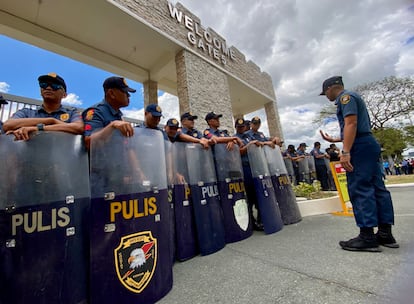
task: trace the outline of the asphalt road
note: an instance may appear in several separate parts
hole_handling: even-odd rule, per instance
[[[414,184],[402,186],[389,187],[393,197],[395,213],[395,221],[394,234],[401,247],[397,249],[383,248],[382,253],[351,252],[340,249],[338,241],[348,239],[357,235],[358,231],[353,217],[334,216],[329,214],[305,217],[300,223],[284,226],[283,230],[271,235],[266,235],[261,232],[256,232],[249,238],[243,241],[227,245],[224,249],[214,254],[206,256],[199,256],[184,262],[177,262],[174,266],[174,279],[173,290],[158,302],[164,304],[175,303],[179,304],[214,303],[239,304],[282,303],[414,303]]]

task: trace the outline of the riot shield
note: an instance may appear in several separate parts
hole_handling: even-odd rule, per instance
[[[225,246],[225,233],[223,219],[223,212],[220,204],[220,200],[217,183],[213,158],[211,149],[207,150],[203,149],[200,145],[191,144],[187,144],[186,149],[186,155],[191,193],[193,200],[194,213],[198,239],[199,248],[202,255],[207,255],[216,252]]]
[[[174,166],[174,173],[172,177],[174,185],[173,192],[173,196],[175,216],[176,250],[176,256],[179,261],[184,261],[193,257],[199,253],[197,241],[197,235],[195,223],[192,197],[190,193],[189,178],[186,157],[186,150],[187,143],[175,142],[172,146],[172,158]]]
[[[107,137],[92,140],[90,156],[91,184],[92,193],[91,208],[91,236],[90,249],[91,253],[90,282],[91,303],[154,303],[168,293],[172,287],[172,262],[170,246],[170,205],[168,201],[167,178],[163,134],[158,130],[143,128],[135,128],[134,136],[126,138],[117,130]]]
[[[296,178],[293,166],[292,160],[290,158],[284,157],[286,158],[283,158],[285,165],[288,174],[292,184],[296,184]]]
[[[239,148],[236,144],[232,151],[228,151],[226,148],[226,144],[216,144],[215,147],[214,156],[220,196],[224,219],[225,232],[226,242],[228,243],[240,241],[252,235],[252,224],[250,221],[245,189],[243,178],[243,171]]]
[[[300,180],[297,182],[303,182],[310,183],[310,174],[308,162],[307,158],[306,157],[302,159],[300,159],[298,160],[298,164],[299,176]]]
[[[168,140],[164,140],[164,145],[166,165],[167,182],[168,194],[168,201],[170,205],[169,214],[169,221],[170,227],[169,229],[170,247],[172,262],[174,263],[176,257],[175,256],[176,249],[175,248],[175,231],[174,198],[173,194],[174,182],[174,173],[175,171],[173,159],[173,144]]]
[[[250,165],[255,186],[257,199],[259,207],[259,210],[264,227],[264,232],[267,234],[275,233],[283,228],[283,223],[275,193],[269,171],[263,148],[252,145],[247,148]]]
[[[30,141],[13,141],[14,136],[0,136],[0,165],[2,172],[0,176],[0,266],[0,303],[88,303],[88,237],[87,228],[90,199],[88,165],[87,153],[82,144],[82,137],[62,132],[39,132],[30,137]]]
[[[299,208],[296,201],[296,197],[293,191],[291,183],[287,174],[287,170],[279,147],[277,146],[273,149],[268,146],[264,146],[264,150],[274,188],[280,211],[283,222],[286,225],[298,222],[302,219]]]
[[[312,155],[308,155],[307,154],[306,159],[308,163],[309,173],[309,182],[312,183],[313,181],[313,180],[317,179],[316,172],[315,160],[313,156]]]

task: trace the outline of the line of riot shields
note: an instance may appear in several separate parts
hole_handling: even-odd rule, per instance
[[[222,249],[228,243],[244,240],[253,234],[253,224],[250,216],[239,149],[227,150],[223,143],[206,150],[197,144],[166,142],[158,130],[136,128],[133,137],[124,137],[116,130],[107,137],[92,141],[89,157],[82,143],[82,137],[59,132],[38,132],[28,141],[14,141],[11,136],[0,136],[0,163],[3,173],[0,177],[0,287],[0,303],[154,303],[170,291],[173,284],[172,266],[175,260],[184,261],[198,255],[212,254]],[[298,222],[302,219],[291,186],[288,171],[278,148],[250,146],[248,153],[260,213],[266,235],[280,231],[284,225]]]
[[[305,158],[294,161],[288,158],[283,159],[285,166],[287,170],[287,174],[294,185],[300,184],[298,183],[303,182],[310,184],[316,179],[316,171],[314,157],[311,155],[305,155]],[[294,167],[297,163],[297,172],[295,172]]]

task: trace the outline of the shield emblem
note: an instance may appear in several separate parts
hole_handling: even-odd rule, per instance
[[[248,207],[245,199],[244,198],[236,201],[233,207],[234,214],[236,222],[243,231],[247,231],[249,224],[249,218]]]
[[[144,231],[122,237],[119,246],[114,250],[115,264],[118,278],[123,285],[129,290],[135,293],[141,293],[146,287],[151,280],[157,263],[157,239],[153,238],[151,231]]]

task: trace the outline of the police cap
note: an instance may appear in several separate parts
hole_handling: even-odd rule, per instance
[[[336,84],[344,86],[343,85],[342,76],[334,76],[327,79],[323,82],[322,91],[320,94],[321,95],[325,95],[326,90],[331,86]]]

